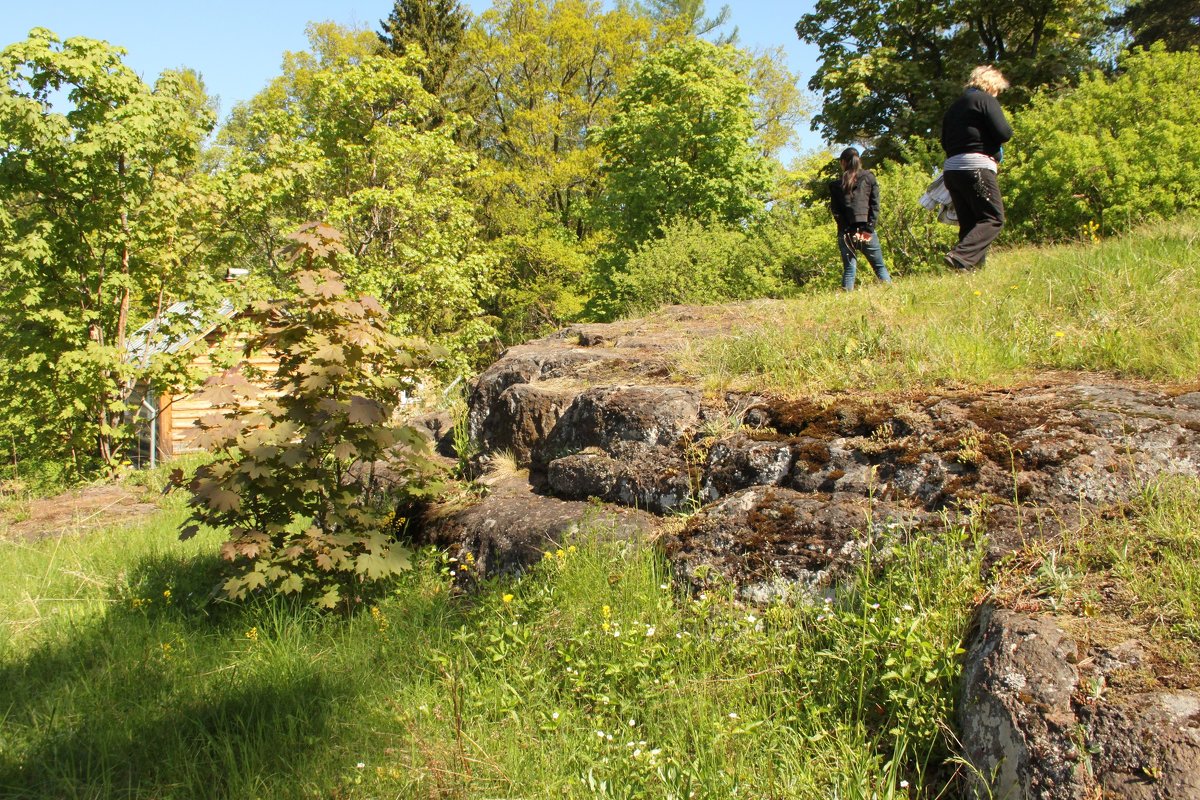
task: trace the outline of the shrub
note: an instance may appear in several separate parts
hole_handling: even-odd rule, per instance
[[[877,230],[889,268],[895,276],[900,276],[932,272],[939,269],[942,257],[957,241],[957,226],[939,222],[934,214],[920,205],[919,199],[932,179],[932,171],[920,163],[901,164],[890,162],[876,169],[880,192],[880,217]]]
[[[648,241],[631,253],[621,255],[612,260],[608,275],[608,286],[601,303],[607,316],[674,303],[714,303],[780,294],[784,286],[777,265],[764,262],[748,245],[748,236],[741,228],[716,225],[708,226],[696,220],[680,218],[667,226],[663,238]]]
[[[1013,120],[1016,132],[1005,169],[1006,194],[1013,233],[1031,241],[1087,238],[1090,231],[1110,234],[1147,220],[1170,218],[1184,210],[1200,208],[1200,138],[1195,137],[1195,121],[1200,118],[1200,51],[1168,53],[1161,46],[1134,51],[1123,58],[1114,79],[1097,72],[1085,78],[1077,89],[1061,96],[1043,95]]]
[[[360,582],[386,577],[408,566],[408,553],[385,532],[395,501],[374,479],[381,468],[392,474],[389,482],[408,494],[427,492],[438,468],[427,457],[426,441],[414,428],[390,424],[404,392],[415,387],[417,370],[431,361],[435,353],[420,341],[404,340],[387,331],[384,308],[372,297],[349,298],[337,272],[319,262],[335,263],[341,235],[324,224],[310,223],[293,235],[292,257],[301,264],[294,277],[301,294],[291,302],[262,303],[257,309],[264,328],[246,344],[247,354],[263,350],[277,354],[280,367],[269,383],[272,391],[257,403],[258,390],[236,370],[230,370],[206,388],[208,400],[232,410],[203,418],[197,443],[215,450],[216,460],[198,468],[191,483],[190,518],[180,538],[193,536],[201,524],[229,528],[230,538],[222,547],[222,556],[240,569],[222,587],[224,595],[237,600],[258,589],[311,596],[324,608],[349,602],[351,589]]]

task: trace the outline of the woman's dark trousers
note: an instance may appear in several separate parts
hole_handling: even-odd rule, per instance
[[[959,243],[951,250],[950,255],[967,266],[976,266],[984,260],[990,245],[1000,233],[1005,221],[1005,215],[996,173],[986,169],[949,170],[944,173],[944,184],[952,198],[959,225]]]

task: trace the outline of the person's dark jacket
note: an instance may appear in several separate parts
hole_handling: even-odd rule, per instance
[[[839,232],[864,230],[874,232],[879,213],[879,191],[877,182],[873,174],[867,170],[859,170],[855,187],[848,192],[843,189],[840,178],[829,184],[831,199],[831,210],[837,222]]]
[[[997,99],[987,92],[971,87],[946,111],[942,121],[941,143],[947,157],[967,153],[982,153],[996,158],[1003,144],[1012,137],[1013,132]]]

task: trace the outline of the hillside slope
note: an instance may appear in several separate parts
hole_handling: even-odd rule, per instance
[[[857,293],[711,307],[673,307],[640,319],[574,327],[510,350],[476,381],[470,400],[469,423],[480,474],[492,464],[516,462],[491,495],[472,509],[433,514],[428,535],[490,573],[520,571],[580,530],[595,501],[642,515],[637,530],[655,530],[679,583],[695,591],[730,583],[747,603],[838,596],[869,550],[917,531],[983,531],[994,586],[1028,585],[1012,576],[1034,574],[1115,518],[1131,517],[1148,490],[1173,476],[1200,478],[1200,319],[1194,302],[1200,283],[1195,247],[1200,225],[1190,221],[1139,232],[1119,241],[1001,254],[979,274],[921,279]],[[996,790],[1028,797],[1083,797],[1101,787],[1122,797],[1186,797],[1200,786],[1200,678],[1186,653],[1196,652],[1189,633],[1182,650],[1110,603],[1077,604],[1071,614],[1037,590],[997,588],[981,602],[959,710],[964,750],[984,775],[998,768]],[[1150,794],[1129,790],[1149,768],[1157,775]],[[1109,621],[1089,631],[1073,621],[1087,611]],[[1086,694],[1089,686],[1114,686],[1102,699]],[[1046,696],[1030,711],[1027,695]],[[1093,756],[1078,747],[1082,730]]]

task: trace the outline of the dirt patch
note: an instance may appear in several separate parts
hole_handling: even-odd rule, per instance
[[[52,537],[123,525],[140,520],[159,512],[162,508],[142,490],[132,489],[116,483],[92,486],[58,495],[16,504],[0,514],[0,538],[34,541]]]

